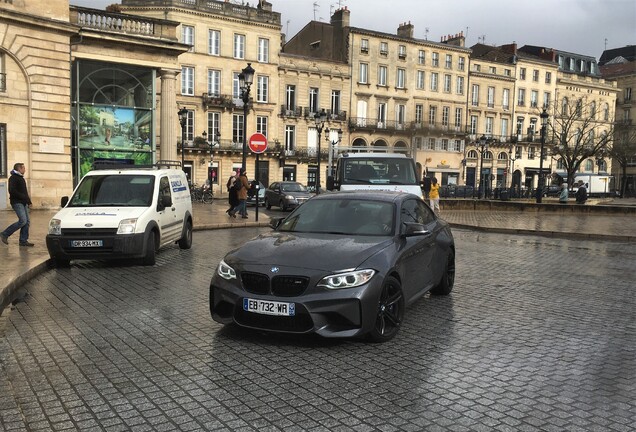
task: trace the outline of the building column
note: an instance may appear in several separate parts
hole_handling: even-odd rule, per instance
[[[177,114],[178,108],[176,102],[176,78],[180,71],[175,69],[160,69],[161,87],[160,110],[160,119],[159,136],[161,149],[160,160],[167,160],[176,161],[181,159],[177,155],[177,132],[176,128],[178,123]]]

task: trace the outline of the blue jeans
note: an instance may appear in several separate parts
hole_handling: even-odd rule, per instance
[[[246,205],[246,200],[240,200],[238,205],[234,207],[232,211],[236,213],[237,212],[243,216],[244,216],[247,214]]]
[[[19,243],[27,242],[29,237],[29,226],[30,222],[29,215],[29,209],[28,205],[17,203],[11,205],[18,217],[18,221],[7,227],[1,234],[7,237],[12,235],[16,231],[20,229]]]

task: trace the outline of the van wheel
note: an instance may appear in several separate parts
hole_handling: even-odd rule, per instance
[[[151,266],[155,265],[156,261],[155,235],[152,231],[148,237],[146,248],[146,253],[142,260],[142,264],[145,266]]]
[[[59,268],[69,268],[70,266],[70,260],[66,259],[58,258],[54,258],[53,261],[56,267]]]
[[[190,221],[186,221],[184,228],[183,234],[181,238],[178,242],[180,248],[183,249],[190,249],[192,244],[192,224]]]

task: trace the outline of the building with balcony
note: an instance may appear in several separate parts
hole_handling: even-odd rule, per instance
[[[161,19],[143,18],[86,8],[70,7],[68,1],[33,0],[28,2],[0,2],[0,61],[5,84],[0,88],[0,208],[7,208],[6,178],[14,163],[23,161],[27,166],[27,183],[35,207],[57,207],[61,196],[69,194],[81,176],[97,162],[151,163],[154,159],[158,126],[162,137],[176,122],[176,113],[171,108],[168,117],[157,118],[156,80],[163,87],[171,89],[177,73],[177,58],[185,49],[176,38],[177,23]],[[162,99],[160,105],[169,103],[170,99]]]
[[[619,91],[616,100],[616,117],[615,144],[626,150],[630,150],[634,153],[624,161],[626,166],[624,171],[620,163],[613,163],[611,172],[617,180],[617,188],[624,192],[625,196],[636,196],[636,121],[634,117],[636,110],[636,99],[632,93],[636,88],[636,46],[632,45],[625,47],[607,50],[603,52],[599,61],[601,75],[607,80],[615,80]]]
[[[211,178],[214,184],[225,184],[225,179],[242,165],[243,144],[255,131],[268,137],[268,149],[259,159],[259,180],[267,186],[271,179],[279,179],[283,173],[278,163],[281,148],[275,145],[280,130],[278,65],[281,42],[280,13],[272,10],[272,5],[266,1],[259,1],[253,6],[213,0],[165,0],[157,3],[144,0],[123,0],[121,7],[124,12],[146,17],[170,19],[180,23],[177,31],[180,42],[189,46],[188,50],[179,57],[179,82],[176,89],[176,106],[188,109],[183,143],[180,127],[169,139],[177,141],[179,156],[184,152],[184,169],[194,183],[202,183]],[[249,62],[255,71],[248,106],[248,115],[244,124],[244,106],[238,77]],[[248,175],[255,176],[256,159],[248,149],[246,162]]]

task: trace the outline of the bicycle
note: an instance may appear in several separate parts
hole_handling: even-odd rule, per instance
[[[193,203],[198,202],[202,203],[209,204],[213,202],[213,194],[210,188],[203,186],[199,187],[196,185],[192,185],[191,192],[191,200]]]

